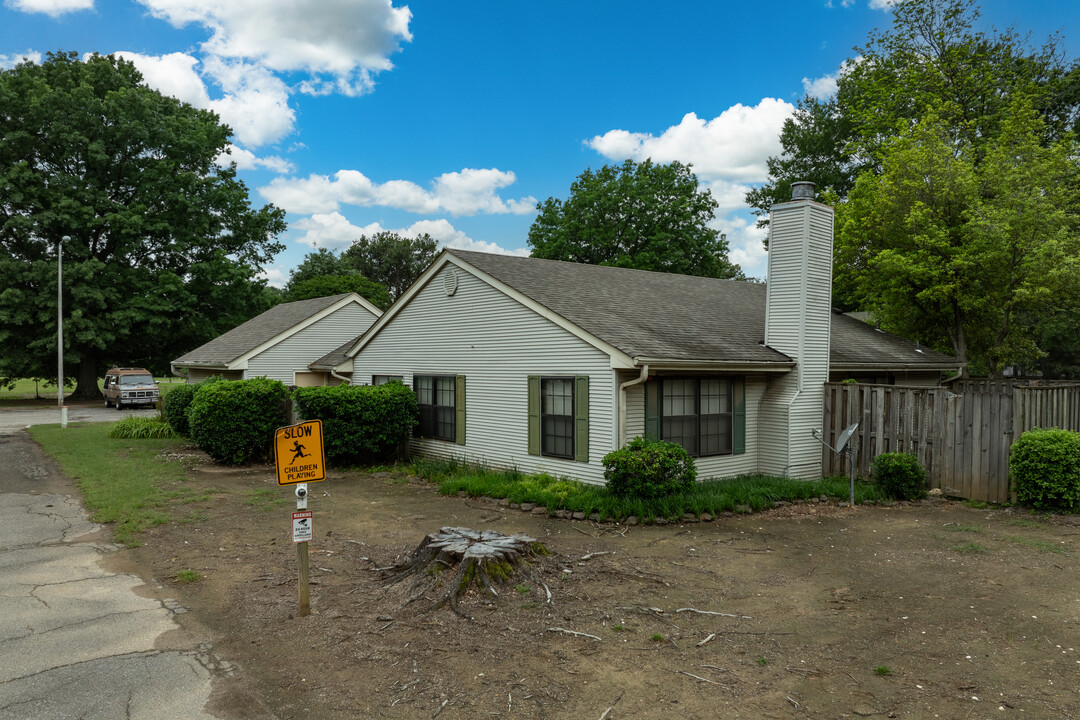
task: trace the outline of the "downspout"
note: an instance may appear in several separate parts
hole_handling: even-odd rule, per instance
[[[331,376],[340,380],[343,384],[347,385],[351,385],[351,379],[338,374],[331,367],[330,372]]]
[[[619,387],[619,436],[617,439],[617,449],[622,447],[625,443],[626,411],[626,389],[631,386],[645,382],[648,378],[649,364],[644,364],[641,369],[639,377],[620,384]]]

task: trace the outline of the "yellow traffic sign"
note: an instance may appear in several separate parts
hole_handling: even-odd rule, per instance
[[[295,425],[278,428],[275,433],[274,451],[278,485],[290,485],[324,480],[326,476],[322,424],[321,420],[316,419]]]

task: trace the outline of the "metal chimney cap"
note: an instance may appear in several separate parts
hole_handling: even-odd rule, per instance
[[[815,183],[808,181],[797,181],[792,183],[792,200],[813,200],[815,196]]]

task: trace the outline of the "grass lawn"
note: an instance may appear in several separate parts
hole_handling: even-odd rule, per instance
[[[37,381],[25,378],[16,379],[13,389],[0,387],[0,404],[16,404],[23,401],[42,401],[55,403],[57,394],[57,385],[54,378],[51,382],[47,380]],[[175,386],[186,383],[185,378],[175,377],[160,377],[156,379],[162,395],[167,394]],[[74,385],[65,387],[65,394],[69,394],[74,391]],[[98,386],[100,390],[103,383],[103,378],[98,378]]]
[[[186,446],[188,441],[181,439],[116,439],[107,437],[113,423],[74,423],[62,430],[59,425],[34,425],[29,432],[61,465],[65,474],[74,479],[81,490],[94,522],[113,524],[114,539],[131,547],[139,545],[137,535],[143,529],[177,519],[176,512],[186,504],[207,498],[187,485],[186,471],[180,462],[165,460],[163,453]]]

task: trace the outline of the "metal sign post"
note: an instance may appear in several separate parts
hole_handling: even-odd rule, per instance
[[[837,454],[847,454],[849,462],[850,492],[849,502],[851,508],[855,506],[855,461],[856,457],[854,445],[848,442],[858,427],[858,423],[854,423],[845,429],[838,438],[836,447],[830,446],[819,434],[821,431],[817,429],[812,429],[811,434],[816,438],[824,445]]]
[[[276,473],[279,485],[294,485],[297,501],[296,512],[292,512],[293,540],[297,547],[298,570],[299,617],[310,615],[310,601],[308,543],[313,538],[313,512],[307,509],[308,483],[325,480],[325,461],[321,420],[314,420],[281,428],[276,431],[274,444]]]

